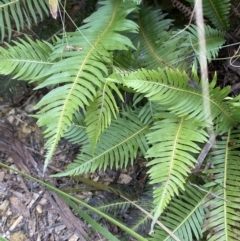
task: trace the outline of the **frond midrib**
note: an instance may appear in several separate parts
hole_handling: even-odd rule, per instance
[[[141,81],[141,83],[152,83],[154,85],[158,85],[162,87],[174,90],[177,90],[178,92],[187,93],[191,95],[193,95],[206,100],[207,101],[209,101],[212,105],[217,107],[220,111],[220,112],[224,114],[224,116],[228,119],[231,124],[234,124],[235,122],[225,110],[219,103],[214,101],[214,99],[209,98],[206,96],[202,94],[195,91],[189,91],[191,90],[177,88],[173,86],[171,86],[157,82],[152,81],[148,81],[140,79],[130,79],[132,80],[127,80],[132,82],[135,81]],[[151,95],[150,99],[152,97]],[[157,100],[156,102],[158,102]]]
[[[148,125],[144,126],[144,127],[140,129],[132,135],[126,138],[122,141],[113,146],[109,149],[108,149],[97,156],[95,156],[89,160],[88,161],[84,161],[86,162],[80,166],[84,166],[87,165],[87,166],[95,161],[101,157],[112,151],[118,147],[124,145],[122,144],[129,142],[127,141],[134,138],[134,137],[139,135],[139,133],[143,132],[149,128],[149,126]]]

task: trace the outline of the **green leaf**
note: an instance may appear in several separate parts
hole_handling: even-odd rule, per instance
[[[190,119],[191,118],[201,122],[206,122],[206,118],[204,110],[203,98],[207,98],[201,91],[190,86],[189,82],[189,78],[186,73],[167,69],[168,70],[148,71],[143,69],[143,70],[133,73],[123,78],[125,85],[132,88],[138,92],[143,94],[150,100],[166,107],[173,113],[180,117],[185,116]],[[209,87],[210,97],[208,100],[211,110],[211,118],[216,124],[217,131],[224,132],[229,130],[237,120],[233,118],[230,104],[223,99],[228,95],[230,88],[226,87],[222,89],[218,87],[214,89],[215,83],[215,79]],[[212,123],[207,120],[207,124]]]
[[[229,13],[231,4],[230,0],[220,0],[222,1],[216,0],[203,0],[203,12],[204,16],[208,18],[216,28],[223,30],[227,30],[229,27]],[[186,0],[189,2],[193,5],[195,4],[195,1],[193,0]]]
[[[48,14],[48,1],[46,0],[20,0],[22,1],[16,0],[1,0],[0,3],[0,32],[1,40],[2,40],[6,37],[5,28],[7,28],[8,32],[8,40],[10,41],[12,34],[13,30],[18,32],[24,28],[27,22],[28,28],[32,27],[31,26],[31,23],[33,20],[36,25],[39,20],[43,20],[43,16],[44,12],[47,16]],[[12,29],[16,26],[16,30]]]
[[[106,170],[107,167],[114,168],[125,168],[128,164],[132,163],[136,156],[139,149],[141,150],[143,154],[145,153],[148,148],[144,134],[149,130],[149,126],[139,121],[136,115],[128,113],[124,113],[123,117],[116,120],[112,121],[111,125],[104,131],[100,138],[100,140],[97,144],[93,154],[91,145],[87,146],[84,146],[80,153],[77,157],[75,161],[69,165],[67,170],[63,173],[56,174],[55,176],[79,175],[88,172],[93,172],[100,169]]]
[[[92,145],[93,150],[98,140],[100,135],[111,123],[112,118],[117,118],[118,108],[115,98],[120,98],[123,102],[123,98],[117,87],[114,83],[109,82],[105,82],[105,83],[101,89],[97,92],[96,97],[93,102],[91,102],[87,110],[86,116],[85,120],[87,128],[86,129],[87,132]],[[114,97],[114,92],[116,93]]]
[[[60,84],[65,84],[54,89],[39,102],[35,108],[42,108],[38,113],[37,117],[39,117],[38,124],[41,126],[46,126],[45,135],[48,140],[46,144],[47,151],[45,163],[45,169],[49,162],[59,141],[63,134],[71,124],[73,113],[80,108],[84,110],[89,106],[90,102],[94,100],[99,90],[102,91],[103,84],[108,74],[107,66],[112,60],[109,51],[116,50],[123,50],[129,47],[134,47],[131,42],[123,33],[130,32],[135,32],[138,26],[133,22],[127,19],[127,15],[136,9],[136,5],[130,2],[124,3],[120,0],[113,1],[100,1],[100,8],[85,20],[85,24],[73,33],[67,33],[68,43],[69,46],[78,46],[83,49],[80,51],[65,51],[65,47],[60,40],[56,45],[56,47],[49,60],[53,61],[60,60],[38,78],[47,78],[38,88]]]
[[[214,29],[207,25],[204,26],[205,31],[206,51],[208,61],[211,62],[212,59],[216,58],[221,47],[225,42],[224,36],[225,34],[224,32],[216,29]],[[188,40],[181,44],[182,47],[187,47],[188,50],[189,48],[189,55],[194,50],[195,54],[191,61],[193,61],[200,58],[199,53],[199,43],[197,26],[191,24],[183,34],[188,34]]]
[[[153,219],[151,230],[153,230],[153,226],[168,204],[173,196],[179,194],[179,189],[184,190],[185,177],[189,175],[190,171],[190,167],[194,167],[196,160],[192,154],[199,153],[201,149],[197,143],[202,143],[207,141],[207,134],[203,128],[203,124],[199,122],[195,122],[191,120],[187,120],[184,118],[177,118],[173,115],[168,115],[168,118],[164,118],[163,120],[156,121],[155,125],[151,128],[152,132],[147,135],[148,143],[152,146],[148,151],[145,158],[150,158],[151,160],[147,165],[152,167],[148,172],[150,174],[151,184],[156,184],[154,191],[154,200],[155,208],[154,221]],[[158,115],[161,119],[161,114]]]
[[[201,241],[202,235],[202,227],[204,219],[205,214],[202,205],[205,201],[209,193],[203,192],[193,187],[188,184],[185,188],[187,189],[177,197],[173,198],[168,207],[161,217],[161,222],[167,227],[181,240],[187,241],[191,241],[196,239]],[[150,241],[174,241],[174,239],[162,229],[156,226],[155,232],[149,240]]]
[[[64,134],[63,137],[74,144],[83,145],[89,144],[89,140],[86,131],[86,127],[84,121],[84,114],[79,111],[75,113],[73,118],[73,122],[68,128]]]
[[[203,231],[208,231],[208,241],[227,240],[239,240],[239,225],[240,221],[239,208],[239,204],[240,194],[238,190],[240,183],[240,170],[239,159],[240,151],[239,152],[240,145],[240,132],[239,128],[237,128],[220,137],[222,139],[217,141],[214,148],[211,153],[211,165],[214,167],[204,172],[213,179],[205,183],[205,188],[213,188],[211,193],[215,194],[210,196],[204,205],[204,207],[209,209],[204,225]]]
[[[172,69],[187,67],[187,61],[176,61],[181,55],[181,57],[185,56],[185,50],[179,48],[180,44],[183,40],[180,39],[181,35],[176,36],[175,38],[171,38],[172,36],[170,28],[172,24],[172,20],[163,18],[167,15],[158,10],[153,10],[150,8],[142,7],[139,13],[137,21],[140,27],[139,34],[133,36],[133,41],[136,45],[140,42],[140,50],[139,55],[136,60],[140,62],[142,67],[147,69],[166,68],[172,68]]]
[[[47,42],[38,40],[34,41],[26,36],[27,41],[19,38],[18,41],[11,41],[16,45],[10,46],[12,45],[6,43],[7,49],[0,47],[0,74],[5,75],[10,75],[8,74],[15,75],[11,78],[15,79],[30,80],[35,81],[37,76],[41,73],[47,71],[51,68],[54,63],[47,60],[52,52],[53,46]]]

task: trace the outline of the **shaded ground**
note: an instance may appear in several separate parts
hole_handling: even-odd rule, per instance
[[[145,164],[145,160],[140,160],[137,165],[117,172],[110,170],[106,172],[97,172],[93,174],[87,174],[83,177],[75,178],[61,178],[57,179],[49,178],[50,174],[63,171],[66,167],[74,158],[80,148],[65,141],[60,143],[51,163],[48,168],[47,172],[43,175],[44,149],[44,141],[40,130],[36,124],[35,120],[28,115],[41,94],[32,92],[31,94],[22,93],[21,101],[17,101],[21,106],[16,107],[16,103],[3,102],[0,106],[1,113],[0,126],[0,162],[24,172],[34,177],[47,182],[67,192],[74,191],[74,195],[83,200],[87,201],[93,197],[102,194],[97,190],[105,189],[110,182],[128,187],[131,183],[131,188],[139,191],[144,185],[147,179]],[[47,190],[42,186],[37,183],[7,169],[0,167],[0,235],[11,241],[43,240],[50,241],[60,241],[67,240],[71,241],[84,240],[106,240],[99,234],[93,231],[87,223],[74,215],[70,208],[53,192]],[[102,220],[102,225],[111,231],[114,235],[118,236],[122,233],[116,226],[109,224]],[[90,187],[81,182],[81,178],[89,179],[92,182],[105,185],[102,187],[98,185]]]

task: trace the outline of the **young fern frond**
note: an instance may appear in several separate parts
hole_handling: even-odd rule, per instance
[[[39,19],[43,21],[43,16],[44,14],[48,15],[49,14],[48,5],[48,0],[14,0],[16,1],[8,0],[1,0],[0,3],[0,32],[1,40],[2,40],[7,36],[8,36],[8,40],[10,40],[12,35],[12,32],[15,31],[20,32],[24,28],[26,24],[28,28],[31,28],[31,24],[32,20],[36,25]],[[5,28],[7,28],[7,34],[6,32]],[[16,27],[14,31],[13,28]],[[12,26],[13,24],[14,22],[14,26]]]
[[[34,81],[38,75],[50,69],[54,63],[49,61],[48,59],[53,50],[53,46],[47,42],[38,40],[34,41],[26,36],[27,41],[19,38],[18,41],[11,41],[16,45],[12,46],[6,42],[7,48],[0,47],[0,74],[5,75],[9,74],[14,75],[12,78],[17,79]]]
[[[137,115],[128,113],[122,113],[123,117],[117,119],[112,121],[111,125],[100,135],[100,140],[97,144],[93,154],[91,145],[84,146],[74,162],[69,165],[67,170],[64,173],[56,174],[56,176],[66,176],[79,175],[88,172],[93,172],[100,169],[106,170],[107,167],[114,168],[125,168],[128,164],[132,164],[139,150],[144,154],[148,148],[147,141],[146,143],[145,135],[148,131],[149,127],[147,124],[144,124],[138,120]]]
[[[127,87],[131,87],[138,92],[143,94],[151,101],[156,102],[168,108],[173,113],[179,116],[186,116],[189,118],[193,118],[198,121],[206,121],[205,115],[204,113],[203,98],[206,98],[199,89],[196,89],[190,86],[187,74],[177,71],[166,69],[165,72],[159,69],[158,71],[152,70],[154,71],[141,70],[124,77],[124,82]],[[222,89],[218,87],[214,88],[215,80],[213,83],[209,86],[210,96],[209,100],[211,109],[212,118],[217,125],[218,130],[222,133],[229,130],[237,120],[232,117],[231,108],[230,104],[223,99],[228,95],[231,87],[226,87]]]
[[[108,82],[106,81],[101,89],[97,93],[95,98],[93,102],[91,102],[89,108],[87,109],[85,121],[87,127],[86,130],[93,149],[94,149],[95,146],[98,140],[100,135],[104,130],[106,128],[110,125],[112,117],[116,119],[117,118],[118,108],[115,98],[117,97],[119,97],[123,102],[123,98],[117,87],[114,83]],[[114,95],[115,92],[116,96],[116,97]]]
[[[113,1],[100,1],[101,7],[86,20],[83,26],[73,33],[67,33],[67,44],[70,46],[76,46],[82,51],[64,51],[66,47],[59,41],[56,46],[54,51],[49,59],[55,61],[60,60],[48,71],[38,78],[47,78],[38,88],[64,83],[64,85],[56,88],[44,97],[35,108],[42,108],[38,113],[39,118],[38,123],[41,126],[46,126],[45,135],[48,139],[46,146],[48,150],[46,155],[45,168],[49,162],[59,141],[63,134],[71,124],[73,113],[80,108],[84,110],[96,96],[97,92],[103,87],[104,79],[108,75],[107,64],[111,63],[111,54],[107,51],[118,50],[123,50],[129,47],[134,47],[129,39],[120,33],[123,32],[135,32],[138,26],[133,22],[125,18],[130,12],[135,10],[136,5],[131,2],[123,2],[119,0]],[[52,120],[49,116],[53,116]]]
[[[151,161],[146,165],[151,166],[149,172],[151,180],[150,183],[157,185],[154,189],[154,197],[155,211],[154,218],[151,229],[153,230],[153,226],[168,204],[173,196],[179,194],[179,189],[184,190],[185,178],[190,174],[190,167],[194,167],[196,160],[193,155],[200,152],[201,149],[197,143],[202,143],[207,141],[207,134],[203,128],[203,124],[199,122],[191,120],[187,120],[183,117],[179,118],[170,113],[163,114],[159,113],[158,115],[160,120],[155,122],[154,126],[150,129],[153,130],[147,135],[148,143],[152,146],[148,151],[145,158],[151,158]]]
[[[167,227],[181,240],[187,241],[198,240],[202,237],[202,227],[204,219],[205,214],[202,205],[205,201],[209,193],[203,192],[195,188],[188,184],[185,187],[186,190],[181,192],[181,194],[177,197],[173,198],[168,207],[161,217],[161,222]],[[174,239],[167,234],[162,228],[156,227],[155,232],[149,240],[150,241],[174,241]]]
[[[240,130],[238,128],[228,132],[226,135],[221,136],[221,140],[217,141],[211,153],[211,165],[214,167],[204,172],[213,180],[205,184],[205,188],[213,188],[212,192],[216,195],[211,195],[204,205],[205,207],[209,209],[203,230],[208,232],[208,241],[227,240],[239,240],[239,225],[240,221],[239,210],[240,212],[239,204],[240,194],[238,190],[240,183],[240,169],[239,160],[240,150],[239,152],[240,144]]]

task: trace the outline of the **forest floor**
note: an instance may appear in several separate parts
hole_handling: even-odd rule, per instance
[[[90,226],[83,220],[76,215],[62,199],[53,192],[46,189],[40,184],[6,168],[0,167],[0,235],[10,241],[54,241],[105,240],[100,234],[92,230]],[[51,178],[50,175],[55,173],[64,171],[69,163],[73,161],[80,147],[67,142],[65,140],[61,141],[49,166],[45,174],[43,174],[43,167],[45,151],[44,148],[44,141],[41,130],[36,124],[36,120],[28,115],[33,112],[33,107],[41,97],[41,94],[30,91],[30,94],[23,93],[12,103],[0,100],[0,162],[50,184],[64,191],[72,194],[76,197],[87,202],[92,198],[101,195],[102,191],[95,187],[91,187],[87,185],[75,178],[64,177],[60,178]],[[111,183],[128,186],[136,177],[136,172],[140,173],[136,182],[142,187],[145,183],[147,178],[145,164],[145,160],[141,160],[138,164],[133,167],[118,171],[107,170],[106,172],[97,172],[93,174],[86,174],[83,178],[108,186]],[[117,237],[121,235],[120,231],[117,227],[100,219],[102,225]]]

